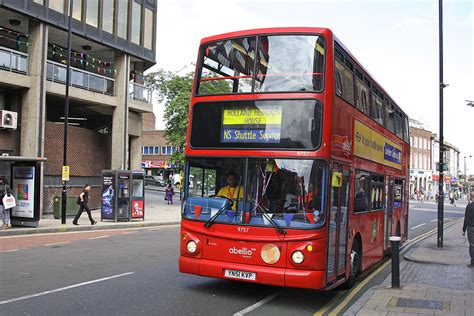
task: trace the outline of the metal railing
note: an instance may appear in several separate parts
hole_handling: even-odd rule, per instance
[[[0,47],[0,69],[6,70],[19,73],[26,74],[28,73],[28,54],[17,51],[4,47]]]
[[[114,95],[114,85],[115,81],[114,79],[103,76],[79,69],[77,68],[71,67],[71,85],[79,88],[108,95]],[[66,65],[51,61],[47,60],[47,73],[46,78],[51,81],[60,83],[65,84],[66,80]]]
[[[135,100],[144,102],[151,103],[152,90],[150,87],[132,82],[130,82],[129,85],[129,98]]]

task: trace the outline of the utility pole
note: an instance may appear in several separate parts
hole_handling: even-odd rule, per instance
[[[64,170],[67,165],[67,153],[68,127],[69,105],[69,98],[70,76],[71,73],[70,68],[71,55],[72,35],[72,25],[73,4],[73,0],[70,0],[69,3],[68,26],[67,49],[66,77],[65,103],[64,106],[64,127],[63,150],[63,163],[62,180],[63,184],[62,191],[62,201],[61,220],[61,224],[66,224],[66,215],[67,193],[67,186],[66,188],[67,181],[64,177]],[[69,168],[67,168],[68,172],[69,174]]]
[[[440,100],[439,100],[440,137],[439,162],[439,185],[438,208],[438,219],[437,242],[437,248],[443,248],[444,205],[444,193],[443,189],[444,177],[444,145],[443,122],[443,90],[446,86],[443,81],[443,28],[442,5],[442,0],[439,0],[439,94]]]

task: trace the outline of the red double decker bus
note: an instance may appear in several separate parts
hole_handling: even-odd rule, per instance
[[[179,268],[181,272],[210,277],[230,279],[281,286],[317,289],[331,289],[345,282],[350,285],[361,272],[380,260],[389,249],[388,236],[399,235],[404,242],[407,238],[409,149],[408,118],[392,99],[347,50],[328,28],[270,28],[229,33],[205,38],[201,41],[190,108],[187,136],[184,196],[182,214]]]

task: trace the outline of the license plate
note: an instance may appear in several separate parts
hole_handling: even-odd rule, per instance
[[[225,273],[225,277],[233,278],[237,279],[252,280],[256,280],[256,273],[252,272],[248,272],[236,270],[227,270],[226,268]]]

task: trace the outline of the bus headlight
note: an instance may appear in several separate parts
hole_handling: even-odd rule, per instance
[[[261,257],[264,262],[268,264],[273,264],[277,262],[279,260],[280,256],[280,251],[278,247],[276,245],[272,244],[267,244],[262,247],[261,253]]]
[[[291,258],[293,262],[297,264],[301,264],[304,260],[304,255],[302,251],[298,250],[294,252],[293,251]]]
[[[197,249],[197,245],[196,242],[191,240],[191,241],[188,242],[186,246],[188,252],[191,254],[195,253]]]

